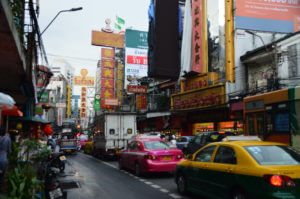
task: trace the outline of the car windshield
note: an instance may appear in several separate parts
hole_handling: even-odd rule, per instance
[[[290,147],[286,146],[278,146],[274,145],[268,146],[264,145],[266,146],[246,146],[244,147],[251,155],[260,165],[299,165],[300,163],[300,152]]]
[[[144,141],[144,145],[146,149],[152,150],[155,149],[169,149],[170,147],[168,143],[164,141]]]

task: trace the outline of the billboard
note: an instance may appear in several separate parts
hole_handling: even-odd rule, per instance
[[[120,34],[110,33],[99,31],[92,31],[92,45],[101,46],[113,47],[122,48],[124,47],[124,35]]]
[[[287,33],[295,32],[300,30],[300,0],[276,0],[278,1],[270,0],[237,0],[236,3],[236,11],[235,24],[236,28],[263,31]]]
[[[130,76],[140,78],[148,75],[148,33],[144,31],[133,30],[127,29],[125,35],[125,84],[124,86],[128,85],[127,77]]]

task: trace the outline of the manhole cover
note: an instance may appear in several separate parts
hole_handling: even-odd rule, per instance
[[[80,188],[80,186],[79,182],[73,181],[69,182],[60,182],[60,185],[62,189],[67,189]]]

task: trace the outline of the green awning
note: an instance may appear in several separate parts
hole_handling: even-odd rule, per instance
[[[50,121],[46,120],[36,117],[30,116],[26,116],[28,117],[23,117],[19,118],[19,120],[28,122],[32,122],[46,124],[52,123]]]

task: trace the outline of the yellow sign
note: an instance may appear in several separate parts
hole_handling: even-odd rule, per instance
[[[214,123],[194,123],[193,126],[193,135],[196,135],[203,132],[213,131],[214,129]]]
[[[209,107],[225,104],[226,100],[225,93],[225,86],[224,84],[220,84],[215,86],[204,89],[172,95],[171,99],[172,107],[173,110],[182,110],[193,109]]]
[[[92,45],[101,46],[115,47],[120,48],[124,48],[124,35],[112,33],[108,33],[99,31],[92,31]]]
[[[88,76],[87,77],[88,71],[87,69],[81,69],[80,74],[81,72],[81,76],[74,76],[73,83],[74,85],[83,86],[94,86],[94,77]]]

